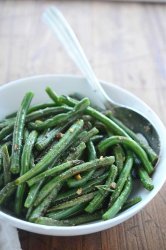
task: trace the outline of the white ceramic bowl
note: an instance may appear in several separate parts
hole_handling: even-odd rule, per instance
[[[134,192],[134,195],[140,195],[143,199],[141,202],[126,211],[122,212],[114,218],[106,221],[102,221],[73,227],[63,227],[38,225],[18,219],[0,211],[0,219],[18,228],[33,232],[47,235],[66,236],[88,234],[110,228],[128,219],[134,215],[147,204],[151,201],[161,188],[166,179],[165,169],[166,163],[166,133],[165,128],[158,117],[156,115],[145,103],[132,94],[114,85],[102,81],[103,86],[106,91],[113,99],[119,103],[135,108],[143,114],[155,126],[160,138],[161,146],[160,157],[159,162],[153,176],[154,189],[150,192],[144,189],[140,185],[136,185]],[[90,94],[90,89],[85,79],[81,77],[58,75],[42,75],[14,81],[1,87],[0,88],[0,120],[5,116],[17,110],[24,95],[28,91],[32,90],[35,94],[33,102],[35,104],[48,101],[49,99],[45,92],[46,85],[52,87],[59,94],[69,94],[79,92],[93,99],[93,95]]]

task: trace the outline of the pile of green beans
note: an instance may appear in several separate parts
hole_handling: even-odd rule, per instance
[[[51,88],[47,87],[46,92],[50,98],[50,102],[31,106],[31,102],[33,97],[33,93],[29,92],[25,95],[17,112],[9,115],[0,122],[0,206],[1,210],[19,218],[34,223],[55,226],[74,226],[98,220],[108,220],[141,201],[141,197],[133,197],[133,182],[139,181],[142,187],[150,191],[154,188],[151,177],[154,171],[154,167],[157,161],[158,156],[149,144],[144,135],[137,134],[125,126],[122,122],[117,120],[110,112],[103,113],[91,107],[89,99],[85,98],[78,100],[65,95],[58,96]]]

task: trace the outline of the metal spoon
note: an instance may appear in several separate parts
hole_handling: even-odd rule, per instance
[[[151,146],[158,154],[160,149],[159,137],[157,132],[153,125],[144,117],[136,111],[128,107],[120,105],[112,100],[106,93],[94,73],[76,36],[66,20],[59,10],[54,7],[50,7],[45,11],[43,16],[46,23],[51,27],[58,37],[64,46],[66,50],[78,67],[80,69],[90,85],[94,96],[95,94],[96,105],[100,105],[100,107],[104,107],[112,111],[113,115],[134,131],[137,133],[141,133],[145,135]]]

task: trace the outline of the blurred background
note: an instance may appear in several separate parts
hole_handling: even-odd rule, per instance
[[[1,52],[0,61],[0,83],[2,84],[23,77],[39,74],[81,74],[66,53],[58,40],[53,35],[46,25],[42,21],[41,17],[44,10],[49,6],[54,4],[60,9],[67,19],[76,33],[98,77],[101,79],[112,82],[128,89],[142,98],[157,112],[162,114],[162,118],[166,121],[166,117],[159,108],[159,105],[162,100],[162,96],[166,94],[166,4],[156,3],[138,3],[134,0],[130,2],[92,1],[39,1],[27,0],[21,1],[17,0],[4,0],[0,2],[0,48]],[[159,92],[158,88],[159,84],[161,88]]]
[[[128,1],[80,1],[22,0],[4,0],[0,2],[0,85],[16,79],[39,74],[81,74],[66,53],[60,43],[44,23],[41,18],[42,14],[47,7],[54,5],[60,9],[76,33],[98,78],[113,83],[131,91],[146,102],[160,117],[162,121],[166,124],[166,114],[165,110],[166,102],[166,6],[165,1],[138,1],[134,0]],[[135,217],[139,220],[152,219],[146,212],[153,214],[154,223],[149,225],[154,229],[149,232],[144,239],[144,248],[138,249],[166,249],[164,245],[166,242],[165,228],[166,222],[161,215],[165,210],[163,196],[164,188],[158,197],[145,210]],[[134,236],[130,234],[130,240],[127,244],[134,244],[122,249],[132,249],[137,246]],[[156,239],[158,233],[161,237],[146,246],[145,242],[151,242],[151,239]],[[160,214],[154,212],[157,203],[160,208]],[[135,225],[135,219],[131,219],[129,223]],[[141,224],[138,224],[138,230],[141,229]],[[107,246],[102,248],[108,250]]]

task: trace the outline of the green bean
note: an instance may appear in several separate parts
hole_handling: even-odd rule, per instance
[[[131,173],[131,172],[133,165],[133,157],[131,153],[129,151],[127,157],[127,158],[124,166],[120,174],[116,184],[115,190],[110,198],[109,207],[114,203],[120,194],[123,188],[128,177]]]
[[[108,172],[105,173],[101,175],[97,176],[93,179],[88,181],[85,185],[80,188],[76,188],[70,189],[69,190],[64,192],[65,193],[60,193],[53,202],[53,205],[55,205],[60,202],[63,202],[69,200],[73,198],[79,197],[81,195],[97,190],[96,186],[100,184],[107,178],[108,174]]]
[[[29,114],[38,110],[44,109],[50,107],[56,107],[55,101],[54,103],[48,103],[40,104],[33,106],[29,108],[28,113]]]
[[[68,179],[67,184],[70,187],[78,187],[84,185],[92,176],[95,170],[93,168],[91,171],[85,172],[85,173],[80,180],[77,180],[73,178]],[[88,161],[95,160],[97,158],[96,155],[96,151],[94,145],[92,141],[90,141],[87,143],[88,155],[89,153]]]
[[[3,160],[2,155],[1,144],[0,147],[0,174],[2,172],[3,168]]]
[[[88,115],[89,115],[103,123],[105,126],[116,134],[124,136],[129,137],[127,133],[119,126],[113,121],[106,116],[100,112],[91,107],[88,107],[85,113]],[[75,100],[69,97],[65,96],[60,96],[58,99],[58,101],[61,105],[66,104],[73,107],[78,101]]]
[[[30,169],[34,167],[35,167],[35,162],[33,161],[35,161],[33,153],[32,152],[30,159]]]
[[[32,150],[33,148],[38,135],[39,134],[35,131],[32,131],[27,138],[24,146],[23,149],[21,160],[21,167],[20,176],[21,176],[27,172],[30,168],[31,160]],[[20,215],[22,209],[24,196],[26,187],[26,183],[23,183],[17,187],[16,195],[15,200],[15,212],[17,216]]]
[[[58,221],[60,220],[53,220],[52,218],[44,217],[41,216],[35,219],[37,220],[33,221],[37,224],[52,226],[71,226],[73,225],[69,222],[67,221],[69,220],[61,221],[63,220]]]
[[[91,161],[96,159],[97,157],[96,150],[94,145],[92,141],[91,140],[87,142],[88,156],[88,161]]]
[[[70,161],[75,159],[79,159],[79,158],[82,154],[85,148],[86,148],[86,144],[83,142],[81,142],[76,148],[71,151],[65,160],[65,162]]]
[[[54,115],[59,114],[63,112],[67,112],[72,110],[72,108],[65,106],[62,106],[58,107],[50,107],[43,109],[38,110],[27,115],[26,118],[26,122],[29,122],[35,120],[43,118],[42,119],[45,117]]]
[[[30,123],[30,127],[36,129],[42,130],[44,129],[53,127],[58,125],[62,123],[64,123],[73,118],[73,116],[77,115],[84,111],[89,105],[90,103],[88,98],[85,98],[77,104],[73,109],[73,110],[67,113],[62,113],[57,115],[52,118],[45,120],[47,121],[39,122],[34,123],[36,124]]]
[[[5,119],[1,122],[0,123],[0,129],[2,129],[7,126],[13,123],[14,123],[14,119],[13,118],[11,119]]]
[[[25,125],[25,117],[32,99],[33,97],[33,93],[29,92],[24,97],[20,107],[17,113],[17,115],[14,127],[13,138],[12,150],[11,161],[11,169],[10,167],[11,172],[15,174],[20,172],[20,159],[22,142],[24,125]]]
[[[41,119],[45,118],[43,117],[47,117],[49,116],[58,114],[62,112],[67,112],[72,110],[72,108],[65,105],[66,106],[63,106],[55,107],[55,103],[54,106],[42,108],[34,111],[30,113],[28,109],[26,117],[26,122],[30,122],[34,120]],[[12,123],[15,122],[15,118],[10,119],[4,120],[3,124],[0,123],[0,127],[6,125],[6,126],[12,122]]]
[[[58,99],[59,105],[61,105],[65,104],[72,107],[78,103],[78,101],[74,99],[69,96],[64,95],[60,95],[59,97],[58,95]],[[55,92],[54,93],[55,95]]]
[[[74,188],[78,187],[82,187],[82,185],[83,185],[90,179],[91,179],[92,176],[94,172],[94,170],[92,170],[90,171],[84,173],[86,174],[82,175],[81,174],[81,179],[78,180],[74,178],[69,178],[71,179],[67,180],[67,184],[69,188],[73,188],[76,187]]]
[[[107,173],[108,175],[107,170],[108,169],[101,168],[98,170],[96,170],[91,178],[91,180],[95,179]]]
[[[61,220],[65,219],[74,215],[76,215],[81,212],[82,212],[86,205],[86,203],[83,203],[70,207],[69,208],[54,212],[50,212],[47,214],[46,215],[46,216],[55,220]]]
[[[102,217],[103,211],[97,211],[96,213],[92,214],[85,214],[72,218],[68,219],[67,222],[73,225],[74,226],[87,223],[90,222],[96,221],[101,219]],[[63,220],[65,221],[67,220]]]
[[[101,190],[98,191],[94,197],[90,202],[86,208],[85,207],[85,211],[89,213],[93,213],[95,211],[99,208],[100,208],[102,204],[105,199],[109,194],[109,190],[111,183],[113,183],[117,175],[118,169],[115,165],[113,165],[110,167],[109,174],[108,179],[107,179],[105,184],[108,189],[108,191],[104,190],[101,193]]]
[[[4,174],[2,172],[0,175],[0,188],[4,186]]]
[[[137,140],[135,140],[139,143],[146,152],[149,157],[149,158],[153,164],[157,162],[156,161],[158,160],[158,157],[154,150],[151,148],[148,142],[144,136],[142,134],[138,133],[136,134]]]
[[[29,135],[29,130],[26,128],[24,128],[23,137],[23,143],[25,144],[27,139]]]
[[[68,169],[74,166],[78,165],[83,162],[79,160],[71,160],[73,161],[69,161],[65,163],[63,163],[60,165],[56,166],[51,169],[49,169],[36,176],[29,180],[27,182],[29,186],[33,186],[36,183],[49,176],[54,176],[63,171],[64,170]]]
[[[78,139],[76,143],[77,146],[80,142],[84,141],[82,142],[87,143],[91,138],[92,137],[98,133],[99,133],[99,130],[97,128],[93,127],[92,129],[88,131],[84,131],[81,133],[80,134],[78,137]]]
[[[121,210],[122,211],[123,211],[135,205],[141,201],[142,201],[142,198],[140,196],[136,196],[138,197],[135,197],[131,199],[126,201],[123,206]]]
[[[93,199],[96,193],[96,190],[95,192],[87,193],[89,194],[81,195],[81,196],[68,201],[62,203],[52,207],[48,209],[48,212],[51,212],[64,209],[66,208],[73,207],[73,206],[87,202]]]
[[[76,120],[77,119],[73,119],[71,120],[62,126],[58,127],[55,128],[50,130],[50,129],[47,130],[40,134],[37,140],[36,145],[35,145],[38,150],[41,151],[48,147],[50,144],[55,138],[58,134],[62,132]]]
[[[30,167],[30,163],[32,154],[32,151],[38,135],[37,131],[31,131],[31,132],[27,138],[23,149],[21,161],[21,175],[22,175],[28,171]]]
[[[40,133],[37,139],[35,146],[38,151],[42,151],[47,148],[50,143],[54,141],[52,140],[55,140],[57,134],[60,132],[61,128],[62,127],[57,127],[59,128],[47,129]],[[46,140],[46,144],[45,142]]]
[[[6,116],[5,115],[5,119],[8,119],[16,117],[17,113],[18,112],[14,112],[10,114]]]
[[[61,188],[62,184],[60,182],[56,187],[56,188],[52,190],[46,198],[33,210],[29,218],[29,221],[33,222],[34,221],[39,217],[43,215],[46,212],[52,201],[57,195],[57,194]]]
[[[11,177],[10,166],[10,158],[7,145],[5,145],[7,144],[3,145],[1,149],[2,151],[3,168],[4,178],[4,183],[5,185],[11,181]]]
[[[112,115],[110,113],[109,116],[111,120],[112,120],[120,127],[135,141],[143,148],[149,157],[149,159],[153,162],[151,163],[155,163],[157,161],[158,157],[154,150],[150,147],[147,141],[145,142],[146,138],[145,140],[141,140],[143,139],[141,138],[131,130],[127,127],[120,121]]]
[[[26,213],[26,216],[25,217],[28,222],[30,217],[30,216],[34,208],[33,207],[32,205],[30,208],[29,207]]]
[[[45,90],[48,95],[53,101],[55,104],[59,105],[59,98],[56,94],[50,87],[46,87],[46,89]]]
[[[8,143],[9,145],[7,146],[11,146],[12,144],[12,140],[13,134],[11,133],[7,135],[2,141],[2,143]]]
[[[152,182],[152,180],[149,176],[146,170],[140,166],[139,165],[138,172],[139,177],[141,181],[141,182],[146,189],[150,191],[154,188],[154,186]]]
[[[12,195],[16,188],[17,187],[14,181],[13,181],[11,182],[10,182],[0,190],[0,205],[2,205],[7,199],[9,197]]]
[[[14,122],[5,127],[0,131],[0,142],[2,140],[8,135],[12,132],[14,124]]]
[[[102,135],[96,135],[91,138],[91,139],[93,143],[100,142],[102,139],[103,141],[104,136]]]
[[[123,190],[120,195],[110,208],[103,214],[102,218],[105,220],[111,219],[112,218],[120,211],[123,206],[123,205],[126,201],[131,192],[132,186],[132,180],[130,175],[127,180]]]
[[[109,165],[113,164],[114,160],[114,157],[112,156],[108,157],[107,157],[100,159],[99,159],[89,162],[84,163],[74,167],[62,173],[58,176],[55,177],[45,185],[44,185],[39,194],[37,198],[35,203],[36,205],[40,203],[58,184],[63,181],[67,179],[72,176],[90,169],[94,168],[96,169],[100,167],[106,167]]]
[[[123,149],[121,145],[118,144],[113,147],[113,151],[115,156],[115,163],[118,168],[118,170],[119,174],[122,170],[125,159],[125,154]]]
[[[43,180],[38,183],[32,186],[30,189],[24,204],[25,207],[28,208],[32,207],[35,201],[40,189],[42,186],[44,182],[44,180]]]
[[[36,150],[36,145],[35,143],[35,148],[34,153],[35,161],[34,161],[36,165],[39,161],[41,161],[42,158],[51,150],[53,150],[51,149],[55,146],[54,145],[58,143],[58,140],[54,140],[50,143],[51,144],[47,146],[44,150],[40,151],[41,150]],[[40,133],[39,134],[40,136]]]
[[[61,160],[62,162],[67,160],[66,159],[71,153],[71,155],[73,154],[73,150],[74,150],[78,147],[81,142],[87,143],[93,135],[96,135],[99,131],[94,127],[95,128],[90,129],[92,130],[86,131],[81,132],[77,139],[77,141],[73,142],[73,144],[70,150],[69,151],[68,153],[67,151],[67,155],[64,155]]]
[[[55,144],[43,158],[36,164],[35,168],[30,169],[29,171],[17,179],[16,180],[15,182],[17,185],[22,183],[46,169],[51,164],[67,149],[72,142],[78,135],[83,126],[83,121],[81,120],[79,120],[68,129],[68,130],[60,140],[59,142]]]
[[[17,188],[15,200],[15,204],[14,204],[15,206],[14,211],[15,209],[15,213],[17,216],[21,216],[20,215],[22,208],[23,201],[25,192],[26,184],[27,183],[24,183],[19,186]]]
[[[3,159],[2,148],[4,145],[8,148],[11,146],[11,142],[9,141],[5,142],[4,144],[0,145],[0,174],[3,170]],[[4,142],[3,140],[2,143]],[[10,150],[8,150],[8,151],[9,151]]]
[[[106,139],[100,143],[98,147],[100,152],[101,153],[102,153],[109,147],[116,144],[123,144],[125,145],[133,151],[139,157],[142,162],[144,166],[144,167],[149,174],[153,174],[151,173],[155,170],[154,169],[151,163],[148,159],[146,152],[139,146],[139,144],[132,139],[126,137],[118,136],[113,136],[111,137]]]

